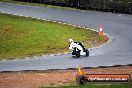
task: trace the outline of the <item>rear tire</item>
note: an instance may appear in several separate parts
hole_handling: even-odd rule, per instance
[[[85,84],[86,82],[86,78],[83,76],[78,76],[76,79],[77,83],[80,84]]]

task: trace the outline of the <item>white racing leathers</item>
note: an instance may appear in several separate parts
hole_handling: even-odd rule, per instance
[[[85,55],[87,53],[83,52],[83,48],[78,44],[73,42],[72,41],[69,47],[70,50],[73,51],[75,47],[76,48],[80,50],[80,55]]]

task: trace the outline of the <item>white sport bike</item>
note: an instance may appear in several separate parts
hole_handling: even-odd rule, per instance
[[[89,56],[89,50],[85,48],[82,44],[83,43],[77,42],[75,42],[69,46],[69,49],[72,51],[72,55],[75,55],[76,57],[85,56]]]

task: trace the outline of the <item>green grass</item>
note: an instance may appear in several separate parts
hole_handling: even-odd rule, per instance
[[[68,51],[68,39],[71,38],[77,41],[85,42],[84,44],[89,47],[98,45],[103,43],[107,41],[107,38],[103,36],[97,36],[99,35],[95,32],[88,30],[86,30],[79,28],[66,25],[49,22],[35,19],[22,17],[4,14],[0,14],[0,59],[6,58],[9,59],[19,57],[31,56],[38,55],[56,53]],[[89,41],[94,41],[92,42],[94,43],[89,43]],[[93,42],[95,41],[97,41],[97,42]]]
[[[66,86],[52,87],[38,87],[41,88],[132,88],[132,85],[130,84],[118,84],[104,85],[100,85],[90,84],[86,84],[84,85],[78,85]]]
[[[38,3],[36,3],[24,2],[12,0],[0,0],[0,2],[14,3],[17,4],[27,5],[38,6],[42,6],[50,8],[54,8],[68,10],[81,10],[76,8],[65,7],[59,6],[49,5]],[[89,11],[88,9],[87,11]]]

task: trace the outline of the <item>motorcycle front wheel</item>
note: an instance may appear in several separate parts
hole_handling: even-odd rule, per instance
[[[89,52],[90,51],[86,50],[86,56],[89,56]]]
[[[77,53],[76,56],[79,57],[80,57],[80,53]]]

